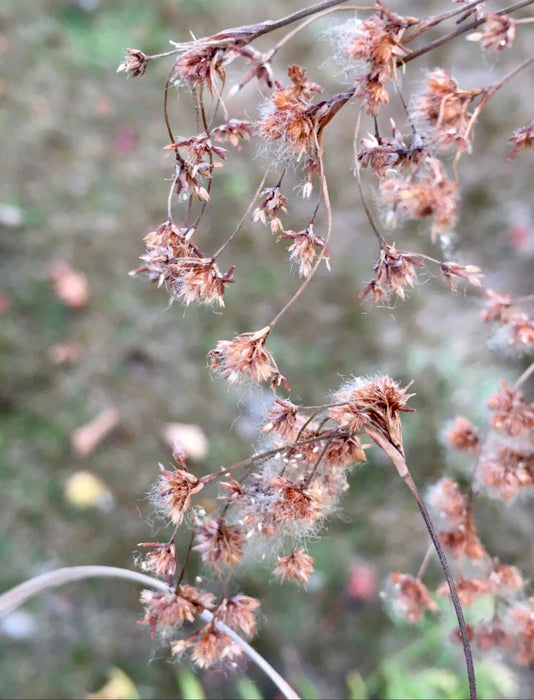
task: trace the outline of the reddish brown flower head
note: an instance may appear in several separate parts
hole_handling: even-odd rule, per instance
[[[150,549],[141,565],[142,570],[154,572],[157,576],[172,577],[176,570],[176,554],[174,542],[164,543],[150,542],[148,543],[139,543],[138,546],[145,547]]]
[[[534,346],[534,319],[523,313],[515,313],[509,317],[508,327],[510,335],[509,343],[513,345],[522,346]]]
[[[281,383],[288,388],[286,380],[279,372],[275,361],[272,355],[265,347],[265,343],[271,328],[267,327],[255,333],[245,333],[234,337],[231,341],[223,340],[219,341],[214,349],[209,352],[210,369],[218,371],[229,384],[239,384],[246,380],[258,383],[270,382],[271,388],[276,388]]]
[[[256,630],[256,624],[255,613],[261,603],[255,598],[241,594],[237,594],[229,598],[225,598],[214,613],[215,618],[224,623],[234,630],[240,632],[249,637],[255,634]]]
[[[375,272],[375,277],[366,287],[360,295],[362,298],[372,291],[374,303],[388,298],[394,293],[404,300],[406,287],[413,287],[418,279],[415,267],[424,267],[423,263],[406,251],[398,250],[392,246],[385,244],[381,246],[380,256],[373,268]]]
[[[160,465],[161,474],[158,487],[159,499],[161,502],[161,508],[169,518],[176,526],[182,523],[184,515],[190,505],[191,497],[204,488],[205,483],[189,472],[182,469],[171,471],[166,470]]]
[[[290,254],[290,260],[299,265],[298,272],[300,278],[307,278],[311,274],[314,263],[321,253],[327,267],[329,270],[329,255],[325,248],[325,239],[315,234],[313,230],[313,225],[309,224],[305,230],[297,233],[290,230],[284,231],[277,240],[288,239],[293,241],[288,250]]]
[[[408,387],[401,389],[397,383],[386,375],[372,380],[365,380],[359,379],[338,391],[334,397],[343,405],[332,407],[329,411],[330,417],[342,427],[352,432],[359,430],[368,423],[377,428],[397,446],[401,446],[401,431],[400,412],[412,412],[416,410],[405,406],[413,394],[407,394]]]
[[[444,437],[453,449],[460,451],[467,451],[476,452],[480,443],[477,429],[469,420],[462,416],[457,416],[449,429],[445,432]]]
[[[397,218],[410,218],[419,219],[429,217],[433,217],[432,234],[441,233],[451,228],[454,223],[458,206],[458,187],[455,182],[448,180],[442,164],[435,159],[428,158],[426,162],[427,174],[421,183],[414,183],[411,178],[394,178],[383,181],[380,186],[380,194],[382,203],[387,210],[385,222],[389,225],[395,225]]]
[[[507,593],[516,593],[524,587],[525,582],[520,572],[516,567],[505,565],[497,565],[489,576],[488,579],[494,592],[503,595]]]
[[[340,435],[328,440],[328,444],[323,458],[327,467],[338,466],[346,467],[356,462],[362,462],[366,460],[365,450],[370,445],[362,445],[361,440],[355,435],[350,434],[346,435]]]
[[[427,587],[418,579],[410,575],[394,572],[390,576],[394,586],[393,601],[393,606],[396,612],[404,617],[411,623],[417,622],[422,616],[426,610],[433,611],[437,611],[438,607],[436,603],[431,597]]]
[[[214,139],[220,141],[228,141],[232,146],[238,150],[241,150],[242,140],[250,140],[253,133],[252,124],[249,122],[232,118],[225,123],[213,129],[211,133]]]
[[[176,74],[194,87],[206,87],[212,92],[217,79],[224,82],[225,78],[224,63],[226,50],[225,47],[214,45],[193,47],[184,53],[176,60],[174,68]]]
[[[439,538],[442,544],[448,551],[453,558],[462,559],[469,559],[475,561],[480,561],[486,557],[487,553],[478,536],[471,517],[469,517],[464,524],[453,530],[439,532]]]
[[[289,88],[285,88],[277,82],[277,88],[271,97],[270,103],[264,115],[257,124],[260,135],[268,141],[275,141],[280,140],[288,146],[290,152],[296,157],[300,157],[307,151],[314,147],[316,125],[311,114],[312,105],[311,100],[311,94],[322,90],[318,85],[308,82],[303,68],[295,65],[289,67],[288,74],[293,85]]]
[[[262,428],[262,432],[269,433],[273,432],[288,440],[292,440],[297,436],[298,432],[304,421],[302,417],[298,415],[298,407],[287,400],[275,398],[269,411],[266,417],[266,422]]]
[[[267,195],[260,205],[255,210],[253,216],[253,221],[261,220],[265,224],[270,221],[272,234],[278,231],[283,231],[283,226],[278,213],[283,212],[287,214],[287,207],[288,199],[281,193],[279,184],[277,186],[263,190],[261,196]]]
[[[468,515],[469,505],[467,496],[463,494],[458,484],[450,479],[442,479],[429,489],[426,500],[429,506],[437,512],[440,517],[445,520],[447,527],[453,530],[462,527],[468,519]]]
[[[202,593],[195,587],[187,584],[180,586],[178,592],[163,593],[145,589],[141,593],[141,603],[145,606],[146,616],[139,624],[150,624],[153,634],[156,626],[169,627],[180,625],[186,622],[192,623],[204,610],[208,610],[214,607],[215,596],[210,593]]]
[[[215,303],[220,307],[225,306],[223,297],[227,283],[233,282],[233,267],[223,276],[213,258],[182,257],[168,265],[164,275],[164,279],[171,295],[171,300],[177,299],[187,305],[196,302],[210,305]]]
[[[487,289],[486,294],[488,298],[486,309],[481,313],[481,317],[484,322],[491,323],[496,322],[506,324],[510,318],[511,300],[510,295],[498,293],[491,289]]]
[[[278,576],[283,580],[291,579],[305,583],[308,581],[310,575],[313,570],[313,558],[302,549],[293,549],[290,554],[279,557],[277,564],[273,571],[274,575]]]
[[[482,90],[472,90],[464,91],[459,89],[457,84],[444,69],[437,69],[429,74],[426,89],[417,101],[413,116],[432,127],[434,137],[440,147],[444,147],[453,144],[462,149],[468,149],[467,131],[471,116],[468,109],[474,98],[480,94]]]
[[[459,578],[456,582],[456,587],[459,599],[462,606],[470,606],[478,597],[491,593],[493,589],[491,584],[488,580]],[[437,595],[446,596],[450,596],[450,590],[448,584],[445,582],[440,585],[436,591]]]
[[[513,160],[522,148],[534,150],[534,121],[528,125],[515,130],[509,140],[514,146],[514,147],[508,158],[509,162]]]
[[[474,627],[474,640],[478,648],[482,651],[488,651],[496,647],[509,648],[513,642],[512,636],[506,632],[502,625],[502,621],[497,618],[491,620],[486,622],[481,622]]]
[[[214,624],[210,624],[201,630],[196,642],[192,644],[191,657],[192,661],[200,668],[206,668],[226,662],[232,662],[239,658],[243,653],[242,648],[225,633],[217,629]],[[184,650],[177,644],[173,650],[176,649],[175,653],[180,653]]]
[[[356,96],[361,99],[366,107],[368,114],[377,115],[382,104],[387,104],[389,97],[384,85],[393,76],[397,62],[401,58],[407,53],[401,42],[405,29],[419,21],[413,18],[407,18],[397,15],[389,9],[381,8],[378,13],[358,23],[345,52],[352,58],[365,63],[365,72],[356,78]]]
[[[218,570],[220,566],[235,566],[243,558],[243,548],[246,538],[242,528],[238,525],[228,525],[221,517],[213,518],[208,517],[198,523],[196,536],[198,543],[193,549],[201,553],[202,561],[212,563]]]
[[[450,262],[441,262],[440,268],[452,291],[456,291],[456,282],[455,277],[459,277],[465,279],[474,286],[479,287],[482,285],[481,277],[483,277],[483,275],[480,268],[474,265],[462,265]]]
[[[527,404],[524,395],[520,390],[513,391],[504,380],[501,383],[502,388],[500,392],[492,396],[488,400],[488,407],[493,413],[490,421],[493,428],[503,431],[512,436],[516,436],[527,430],[534,430],[534,404]]]
[[[272,490],[273,500],[270,509],[270,515],[277,522],[282,523],[286,523],[294,521],[306,521],[311,524],[317,520],[322,514],[322,508],[319,494],[312,489],[305,488],[284,477],[272,477],[269,482],[270,489]]]
[[[503,624],[506,630],[513,638],[513,647],[515,651],[515,657],[517,662],[524,665],[530,664],[534,659],[534,599],[530,598],[523,602],[519,602],[509,608],[503,621]]]
[[[486,23],[483,27],[482,31],[478,31],[468,35],[466,38],[471,41],[479,41],[483,49],[500,52],[504,49],[511,46],[515,38],[516,28],[516,22],[510,17],[489,12],[485,14]]]
[[[476,478],[485,485],[489,494],[506,501],[512,500],[525,488],[534,485],[534,453],[525,453],[505,447],[494,456],[480,461],[476,468]]]
[[[135,77],[143,75],[146,70],[149,59],[142,51],[135,49],[128,48],[127,50],[128,54],[123,62],[117,67],[117,72],[127,72]]]

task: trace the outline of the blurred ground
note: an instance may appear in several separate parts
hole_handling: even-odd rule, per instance
[[[190,29],[198,36],[242,23],[281,16],[303,3],[163,0],[149,3],[138,0],[0,0],[2,179],[0,191],[0,308],[1,410],[0,475],[3,491],[0,525],[1,590],[57,566],[95,563],[131,567],[136,543],[156,538],[147,497],[159,462],[168,463],[169,449],[161,435],[162,426],[174,422],[201,425],[209,441],[208,455],[197,463],[199,473],[247,456],[265,395],[253,389],[241,395],[208,376],[205,355],[218,339],[261,327],[295,288],[296,278],[281,273],[287,254],[260,224],[250,224],[227,265],[236,264],[236,284],[229,289],[225,313],[167,305],[167,296],[145,281],[127,277],[143,251],[142,236],[166,218],[168,163],[161,148],[168,142],[162,117],[162,90],[170,63],[153,64],[141,80],[114,73],[128,46],[152,53],[168,50],[168,39],[186,40]],[[357,297],[370,275],[376,252],[349,168],[354,111],[347,110],[327,145],[336,219],[330,276],[324,270],[277,331],[270,346],[298,401],[318,403],[348,375],[386,372],[403,382],[415,379],[417,414],[406,419],[407,447],[414,473],[422,488],[448,471],[465,479],[468,464],[447,454],[439,438],[445,423],[457,413],[481,420],[487,396],[495,391],[500,377],[516,378],[525,362],[488,346],[487,329],[479,322],[480,296],[473,292],[451,295],[441,280],[430,278],[399,307],[377,309]],[[256,647],[308,697],[359,697],[358,672],[376,697],[385,697],[384,679],[429,664],[461,670],[460,653],[441,644],[449,629],[431,622],[415,629],[390,620],[377,592],[390,570],[416,571],[426,548],[425,530],[405,489],[379,455],[371,454],[370,462],[355,474],[341,516],[311,548],[318,572],[307,590],[269,583],[268,568],[259,563],[242,573],[243,591],[262,598],[265,617]],[[108,581],[72,584],[35,600],[0,627],[2,698],[73,698],[102,686],[112,666],[127,672],[142,698],[177,698],[179,670],[135,622],[141,616],[134,585]],[[517,81],[494,100],[478,128],[474,156],[462,160],[463,201],[455,259],[483,266],[492,286],[519,294],[530,294],[534,238],[530,154],[521,154],[512,167],[506,164],[510,132],[532,120],[532,99]],[[477,505],[477,521],[489,550],[533,576],[531,502],[522,502],[506,510],[483,499]],[[214,195],[204,241],[214,249],[233,228],[256,185],[261,160],[252,145],[242,152]],[[463,87],[487,83],[516,64],[529,41],[520,39],[514,57],[483,60],[478,46],[462,41],[413,67],[413,81],[428,67],[444,61]],[[308,66],[310,77],[333,91],[336,77],[325,62],[329,46],[311,29],[278,57],[278,78],[284,80],[284,66],[295,60]],[[86,276],[88,302],[70,306],[56,296],[51,277],[61,262]],[[72,442],[73,431],[113,408],[116,425],[86,457]],[[90,509],[77,507],[64,488],[79,470],[96,477],[101,496]],[[236,691],[233,678],[206,673],[201,678],[209,697],[233,697]],[[440,254],[418,227],[409,228],[399,246]],[[184,93],[172,105],[182,131],[188,134],[190,103]],[[255,87],[235,101],[237,110],[255,103]],[[251,669],[264,698],[274,691]],[[515,695],[531,697],[525,676]],[[73,361],[57,363],[62,351]],[[397,1],[393,9],[411,11]]]

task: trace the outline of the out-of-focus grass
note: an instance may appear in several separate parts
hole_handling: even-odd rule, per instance
[[[23,0],[0,5],[5,70],[0,103],[5,178],[0,188],[0,203],[18,207],[21,223],[0,229],[0,291],[9,306],[0,319],[1,408],[0,475],[4,496],[0,516],[1,589],[55,566],[95,563],[131,567],[135,544],[164,535],[151,528],[151,508],[146,498],[159,462],[169,461],[169,449],[159,436],[162,424],[173,421],[201,423],[211,443],[206,463],[194,467],[206,471],[246,456],[256,438],[251,428],[265,394],[251,389],[241,395],[209,377],[204,356],[217,340],[263,326],[298,283],[288,272],[287,252],[260,223],[249,224],[227,265],[237,263],[236,284],[229,287],[225,313],[167,305],[166,293],[126,274],[138,264],[143,235],[165,218],[169,161],[162,156],[167,137],[161,113],[162,91],[169,64],[153,64],[141,80],[114,74],[128,46],[154,53],[168,49],[168,40],[215,32],[223,27],[285,14],[300,3],[209,2],[120,0],[93,2]],[[488,353],[472,295],[450,296],[441,280],[430,280],[395,309],[378,309],[357,300],[376,255],[375,243],[364,221],[349,168],[354,113],[340,116],[340,128],[326,138],[336,217],[332,253],[333,274],[321,273],[269,342],[282,371],[290,376],[295,399],[318,404],[349,375],[388,372],[402,381],[415,380],[417,414],[406,418],[406,442],[416,476],[425,484],[442,476],[445,455],[438,436],[444,421],[458,410],[476,418],[498,382],[494,358]],[[243,591],[261,598],[266,616],[257,641],[258,648],[296,684],[312,684],[322,698],[348,693],[344,678],[356,667],[366,680],[386,656],[426,636],[425,628],[399,630],[389,621],[376,592],[368,599],[353,599],[348,593],[351,566],[362,559],[374,568],[379,582],[392,570],[417,570],[427,541],[413,502],[389,465],[370,452],[370,463],[356,470],[339,519],[332,519],[323,538],[310,545],[319,572],[307,590],[269,582],[269,565],[257,561],[240,573]],[[136,620],[140,614],[136,591],[130,585],[107,581],[76,584],[48,594],[24,607],[29,614],[0,628],[3,655],[0,660],[3,694],[12,697],[78,697],[103,685],[112,666],[125,670],[142,697],[177,697],[176,669]],[[477,168],[465,165],[466,190],[460,229],[462,255],[486,264],[496,284],[515,277],[518,293],[532,254],[514,251],[501,236],[508,217],[498,193],[504,188],[521,198],[527,179],[491,161],[483,147],[483,172],[495,171],[495,178],[481,186]],[[262,161],[248,145],[214,191],[202,239],[215,249],[233,227],[255,186]],[[502,559],[527,567],[533,550],[524,512],[505,514],[484,502],[480,509],[481,527],[500,518],[503,526],[483,530]],[[47,275],[50,263],[61,258],[88,276],[91,298],[85,309],[67,309],[54,298]],[[71,474],[86,468],[104,480],[114,498],[113,509],[80,511],[66,501],[63,488]],[[70,433],[109,406],[118,408],[120,425],[85,461],[73,455]],[[53,366],[48,353],[52,344],[76,341],[84,353],[75,365]],[[234,679],[208,672],[200,679],[208,697],[235,697]],[[519,125],[505,124],[497,106],[491,113],[491,130],[479,129],[481,145]],[[312,32],[298,38],[298,50],[309,61],[327,50]],[[184,133],[192,128],[189,97],[182,95],[170,107]],[[402,247],[433,248],[419,232],[408,230]],[[265,698],[274,692],[253,668],[249,671]],[[287,220],[294,229],[306,219],[303,205]],[[288,52],[281,55],[277,77],[284,79],[283,61],[302,60]],[[518,121],[526,112],[524,103],[512,94]],[[477,49],[460,46],[456,66]],[[466,464],[451,463],[460,475]]]

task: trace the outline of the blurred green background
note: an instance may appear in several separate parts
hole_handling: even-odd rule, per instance
[[[0,194],[0,293],[1,431],[0,590],[55,567],[86,564],[132,567],[135,544],[167,536],[153,520],[147,494],[157,474],[157,462],[170,463],[170,449],[162,436],[162,425],[175,422],[201,426],[208,439],[208,455],[192,465],[201,474],[248,456],[267,394],[260,389],[233,390],[209,375],[205,355],[219,339],[261,328],[283,304],[298,282],[289,272],[286,249],[259,223],[249,223],[220,266],[236,265],[236,284],[229,286],[224,312],[167,305],[167,295],[146,281],[127,277],[145,249],[141,237],[165,219],[170,162],[162,153],[168,139],[162,115],[162,93],[170,62],[153,63],[143,78],[129,80],[115,72],[129,46],[154,54],[168,49],[170,41],[213,33],[225,27],[281,16],[304,3],[209,0],[0,0],[2,175]],[[452,295],[442,280],[430,274],[404,303],[381,309],[359,299],[377,253],[351,173],[351,147],[356,107],[343,111],[326,138],[327,168],[335,212],[331,274],[323,270],[269,341],[281,371],[289,377],[295,401],[318,404],[349,375],[388,373],[403,383],[414,379],[416,414],[405,417],[406,445],[414,476],[423,490],[446,472],[467,482],[469,461],[448,454],[440,438],[445,423],[458,413],[483,422],[486,398],[497,390],[499,379],[517,377],[528,359],[503,353],[479,319],[482,296],[471,290]],[[378,593],[391,570],[416,573],[428,544],[424,528],[407,490],[382,456],[371,449],[368,463],[355,472],[339,515],[310,547],[318,571],[305,589],[269,580],[270,565],[258,561],[238,572],[240,590],[261,598],[264,617],[254,646],[306,697],[459,697],[466,692],[460,651],[443,642],[454,624],[445,600],[443,621],[428,619],[413,627],[390,617]],[[275,697],[276,690],[253,668],[234,676],[211,672],[196,675],[175,663],[136,621],[141,615],[136,586],[123,581],[93,581],[73,584],[41,596],[0,622],[0,697],[13,698],[76,698],[101,687],[115,666],[127,674],[141,698]],[[532,120],[532,99],[519,78],[492,101],[477,128],[474,154],[460,161],[463,195],[453,259],[482,266],[490,286],[517,294],[531,293],[534,240],[532,200],[532,154],[520,154],[512,166],[506,163],[510,132]],[[233,228],[255,189],[264,160],[252,143],[236,154],[217,180],[202,232],[202,248],[214,251]],[[482,537],[491,553],[533,575],[531,501],[524,500],[507,509],[480,497],[474,509]],[[527,29],[509,56],[481,57],[479,46],[461,40],[410,66],[405,80],[409,94],[430,66],[444,65],[465,88],[493,82],[519,61],[529,44]],[[328,60],[329,44],[320,34],[332,19],[310,26],[276,57],[276,77],[283,81],[288,62],[306,64],[310,79],[324,85],[326,95],[339,89],[343,77]],[[532,697],[532,679],[525,670],[514,676],[496,662],[479,667],[484,697]],[[73,309],[57,298],[49,275],[60,260],[87,276],[88,303]],[[86,457],[73,449],[72,432],[112,407],[119,418],[116,428]],[[78,508],[66,490],[70,477],[83,469],[99,479],[105,496],[89,508]],[[192,103],[187,93],[171,93],[171,111],[176,134],[193,133]],[[441,256],[422,226],[406,226],[395,239],[399,247]],[[231,102],[235,116],[254,117],[262,96],[252,83]],[[287,224],[293,230],[306,223],[314,201],[292,204]],[[80,355],[71,362],[57,363],[57,345],[72,343]],[[415,12],[421,3],[396,2],[391,7],[404,13]],[[429,584],[442,580],[436,564],[429,570]],[[448,6],[446,2],[427,2],[425,12]]]

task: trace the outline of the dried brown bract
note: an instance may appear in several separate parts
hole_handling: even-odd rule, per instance
[[[407,392],[408,387],[401,389],[397,383],[386,375],[372,380],[357,379],[344,387],[335,394],[335,398],[342,405],[332,407],[329,411],[330,417],[342,427],[347,429],[351,432],[360,430],[369,424],[376,428],[398,448],[402,445],[400,412],[415,412],[413,408],[407,407],[407,402],[414,395]]]
[[[251,123],[247,121],[232,118],[223,124],[213,129],[211,133],[213,138],[220,141],[228,141],[232,146],[238,150],[242,149],[242,140],[249,141],[253,133],[253,127]]]
[[[273,432],[290,441],[296,438],[298,432],[304,421],[302,417],[298,415],[298,407],[287,400],[275,398],[271,407],[266,417],[262,432],[267,433]]]

